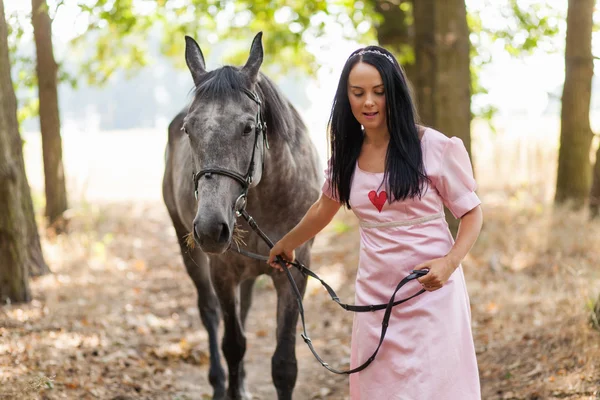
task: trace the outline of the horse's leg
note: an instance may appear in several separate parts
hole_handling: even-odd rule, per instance
[[[240,288],[240,315],[242,326],[245,333],[246,322],[247,316],[252,303],[253,292],[253,288],[256,278],[250,278],[241,283]],[[245,371],[245,367],[243,359],[242,359],[240,368],[241,372],[242,380],[245,380],[246,375]]]
[[[227,269],[227,265],[215,265],[213,270],[222,272],[224,273],[213,274],[214,287],[220,301],[224,324],[224,334],[221,348],[227,362],[229,374],[228,391],[228,399],[235,400],[240,400],[248,398],[245,387],[244,379],[243,360],[246,349],[246,338],[242,323],[240,309],[239,299],[237,293],[239,283],[236,277],[226,273]]]
[[[241,283],[240,288],[240,304],[241,312],[240,310],[241,319],[243,327],[245,327],[246,320],[248,312],[252,304],[253,288],[256,278],[250,278]]]
[[[209,372],[209,381],[213,389],[213,398],[221,400],[225,398],[225,373],[220,361],[220,356],[218,342],[219,308],[219,303],[212,286],[211,282],[209,261],[207,256],[197,247],[193,249],[189,248],[184,238],[188,232],[179,224],[174,223],[183,259],[188,273],[197,288],[197,302],[200,314],[201,320],[208,334],[209,342],[210,361]]]
[[[276,335],[277,343],[275,351],[272,358],[272,378],[277,391],[278,400],[291,400],[293,391],[297,377],[297,365],[295,352],[296,334],[296,330],[299,313],[299,309],[295,295],[285,273],[275,272],[272,276],[277,295],[277,326]],[[290,270],[301,294],[303,295],[306,288],[306,282],[307,278],[293,268]]]

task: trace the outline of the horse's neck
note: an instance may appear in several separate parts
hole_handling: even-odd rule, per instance
[[[289,195],[293,196],[294,187],[303,186],[308,183],[303,181],[310,181],[314,173],[316,156],[314,147],[311,142],[307,136],[306,138],[300,138],[299,142],[293,146],[291,146],[281,140],[275,141],[269,150],[267,150],[261,183],[264,187],[277,188],[277,194],[268,190],[260,191],[274,196],[281,195],[285,196]]]

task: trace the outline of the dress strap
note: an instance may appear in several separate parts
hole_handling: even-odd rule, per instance
[[[443,211],[436,214],[426,216],[414,219],[404,220],[400,221],[378,222],[368,222],[360,219],[359,226],[362,228],[384,228],[388,227],[409,226],[415,225],[427,222],[441,218],[444,218],[445,215]]]

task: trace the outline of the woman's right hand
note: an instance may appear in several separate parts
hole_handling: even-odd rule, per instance
[[[276,261],[276,257],[280,256],[284,261],[292,263],[295,259],[295,252],[293,248],[288,248],[285,243],[282,239],[274,245],[275,246],[271,249],[267,263],[272,267],[283,271],[283,269],[280,264]],[[292,265],[288,264],[288,268]]]
[[[294,249],[312,238],[324,228],[333,218],[341,206],[341,204],[325,195],[321,195],[318,201],[314,203],[306,213],[300,222],[279,241],[271,249],[267,263],[272,267],[283,271],[282,266],[276,261],[276,257],[279,256],[288,263],[288,269],[291,265],[289,264],[295,260]]]

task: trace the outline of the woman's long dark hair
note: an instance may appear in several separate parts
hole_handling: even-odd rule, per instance
[[[390,140],[386,156],[386,166],[383,180],[390,203],[422,195],[424,186],[428,180],[424,167],[422,150],[417,128],[416,114],[408,85],[402,69],[392,54],[379,46],[369,46],[352,53],[343,68],[334,100],[328,126],[331,151],[331,181],[333,193],[338,196],[338,201],[349,208],[350,188],[356,164],[363,144],[364,136],[361,125],[353,115],[348,96],[348,80],[351,69],[359,62],[369,63],[379,71],[384,85],[386,104],[387,125],[390,135]]]

